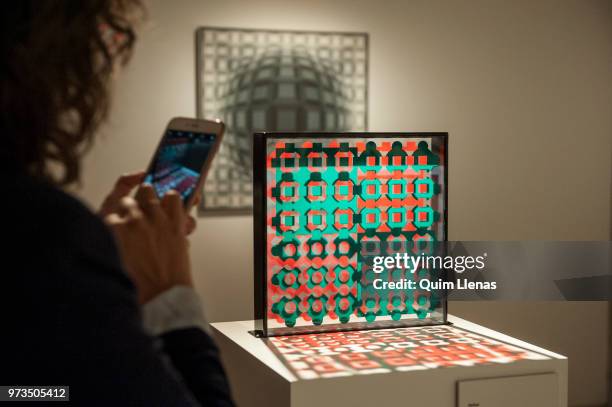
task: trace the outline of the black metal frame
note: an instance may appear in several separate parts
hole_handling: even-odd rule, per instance
[[[269,133],[255,133],[253,141],[253,214],[254,262],[254,311],[255,329],[252,333],[257,337],[330,331],[344,331],[385,328],[403,326],[439,325],[447,324],[447,300],[445,294],[443,300],[443,323],[418,323],[420,320],[379,321],[365,325],[359,323],[345,324],[330,324],[323,326],[304,326],[289,328],[273,328],[274,332],[270,331],[267,322],[267,255],[266,216],[267,212],[266,193],[267,184],[266,175],[266,140],[271,139],[286,139],[297,138],[318,139],[341,138],[430,138],[441,137],[444,150],[444,206],[443,210],[444,228],[444,241],[448,241],[448,133],[444,132],[314,132],[293,133],[273,132]],[[414,323],[407,324],[410,321]]]

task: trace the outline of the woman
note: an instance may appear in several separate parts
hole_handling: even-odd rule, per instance
[[[216,347],[206,332],[199,300],[193,288],[186,236],[195,222],[184,212],[179,194],[169,192],[160,202],[150,186],[141,186],[133,199],[128,195],[142,181],[142,173],[121,177],[96,215],[61,189],[80,180],[81,156],[92,144],[97,127],[104,121],[109,105],[109,84],[116,67],[127,60],[135,40],[133,18],[142,10],[135,0],[22,0],[2,3],[2,22],[0,106],[0,180],[4,192],[1,206],[4,217],[4,263],[0,297],[2,322],[0,365],[0,386],[70,386],[70,399],[74,405],[135,406],[233,406]]]

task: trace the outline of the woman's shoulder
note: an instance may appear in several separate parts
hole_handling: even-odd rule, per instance
[[[40,210],[65,210],[81,212],[81,214],[94,214],[79,199],[56,186],[48,182],[24,175],[17,175],[9,176],[2,173],[1,177],[4,190],[11,198],[2,203],[5,204],[17,203],[25,209],[36,208]],[[17,204],[14,209],[18,209]]]
[[[12,179],[3,179],[5,199],[1,200],[0,206],[7,219],[8,225],[16,237],[21,237],[35,244],[42,243],[53,246],[60,245],[71,245],[75,247],[91,247],[106,250],[115,250],[110,233],[100,218],[80,200],[74,196],[48,183],[25,176],[17,176]]]
[[[30,178],[22,177],[5,183],[8,198],[0,201],[1,213],[5,213],[11,236],[4,248],[9,250],[9,256],[19,259],[22,268],[32,271],[53,270],[69,275],[73,278],[77,275],[93,277],[94,273],[99,279],[109,277],[127,287],[131,286],[123,270],[119,254],[112,234],[101,219],[82,202],[77,198],[54,186]],[[71,271],[79,271],[73,275]]]

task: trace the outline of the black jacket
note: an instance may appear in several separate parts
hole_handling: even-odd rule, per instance
[[[69,385],[71,405],[106,406],[232,406],[227,380],[219,360],[218,351],[210,337],[200,329],[192,328],[173,331],[154,339],[144,332],[134,286],[122,269],[112,236],[100,219],[77,200],[53,187],[23,176],[1,176],[0,213],[4,238],[0,287],[0,385]]]

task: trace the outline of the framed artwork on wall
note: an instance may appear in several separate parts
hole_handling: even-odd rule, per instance
[[[232,28],[202,27],[196,31],[197,114],[199,118],[219,118],[226,123],[226,134],[206,180],[199,209],[201,215],[252,213],[252,137],[255,132],[268,131],[296,132],[307,131],[324,131],[335,132],[367,130],[368,96],[368,35],[363,33],[323,32]]]

